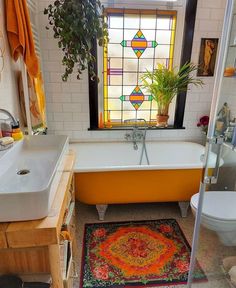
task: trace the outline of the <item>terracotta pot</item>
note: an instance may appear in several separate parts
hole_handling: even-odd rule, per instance
[[[157,122],[156,126],[162,128],[164,128],[168,126],[168,120],[169,116],[167,115],[157,115],[156,118],[157,118]]]

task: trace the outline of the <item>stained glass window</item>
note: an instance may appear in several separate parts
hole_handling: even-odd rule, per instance
[[[123,126],[126,119],[135,118],[143,118],[148,122],[151,127],[155,122],[157,105],[152,96],[148,94],[142,86],[140,80],[140,76],[147,70],[151,71],[155,69],[158,63],[164,64],[167,68],[172,68],[173,64],[174,44],[176,25],[176,11],[144,10],[106,9],[106,11],[109,34],[109,42],[104,48],[104,63],[103,78],[104,104],[104,119],[105,125],[110,118],[112,126]]]

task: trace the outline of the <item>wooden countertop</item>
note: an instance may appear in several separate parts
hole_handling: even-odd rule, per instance
[[[70,193],[64,193],[70,189],[70,184],[73,173],[73,168],[75,160],[75,154],[71,149],[68,154],[65,155],[63,162],[63,171],[60,180],[51,209],[49,215],[45,218],[39,220],[29,221],[14,222],[4,223],[0,223],[0,249],[13,248],[21,248],[28,247],[45,246],[59,243],[59,237],[65,211],[69,201]]]

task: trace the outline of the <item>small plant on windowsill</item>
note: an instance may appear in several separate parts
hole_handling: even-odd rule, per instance
[[[92,53],[92,46],[95,40],[97,40],[99,45],[103,46],[105,41],[108,41],[108,34],[107,25],[104,21],[104,18],[101,12],[102,8],[100,0],[57,0],[44,9],[44,14],[48,15],[49,25],[51,25],[54,33],[54,38],[58,39],[58,45],[62,50],[64,54],[63,56],[62,63],[65,67],[65,71],[62,77],[62,81],[66,81],[75,68],[77,71],[77,79],[80,79],[81,72],[88,68],[92,79],[98,76],[94,73],[94,66],[96,60]],[[45,28],[49,30],[49,27]]]
[[[151,94],[153,98],[157,103],[157,126],[162,128],[168,126],[168,120],[169,116],[168,113],[170,104],[173,99],[178,93],[182,92],[187,91],[189,83],[197,86],[203,86],[203,81],[191,75],[196,69],[197,71],[197,66],[191,63],[186,63],[176,72],[174,68],[173,70],[166,68],[166,65],[158,64],[157,68],[152,72],[147,70],[141,78],[142,84],[146,91]]]
[[[206,135],[208,130],[209,120],[209,116],[205,115],[206,116],[203,116],[200,118],[198,124],[197,122],[197,127],[200,127],[203,134]]]

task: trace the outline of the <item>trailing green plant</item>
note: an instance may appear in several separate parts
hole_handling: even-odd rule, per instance
[[[192,84],[196,86],[202,86],[203,84],[202,80],[195,78],[192,74],[198,67],[192,63],[186,63],[181,67],[177,73],[175,69],[172,70],[165,67],[165,65],[159,64],[157,69],[152,72],[150,71],[146,71],[141,78],[143,88],[145,88],[147,92],[151,94],[153,98],[157,103],[158,109],[157,114],[165,116],[168,115],[169,106],[174,97],[179,93],[188,90],[188,85]]]
[[[65,71],[62,77],[62,81],[67,81],[68,77],[76,68],[77,72],[77,79],[80,79],[80,76],[85,69],[89,68],[91,78],[97,77],[94,71],[94,66],[96,62],[96,58],[93,56],[92,51],[94,40],[98,40],[98,43],[101,47],[108,38],[108,34],[107,25],[102,14],[102,8],[100,0],[56,0],[46,8],[43,13],[48,15],[49,24],[52,28],[54,33],[54,38],[58,39],[58,45],[62,50],[64,54],[63,56],[62,63],[65,67]],[[45,29],[49,29],[48,25]]]

